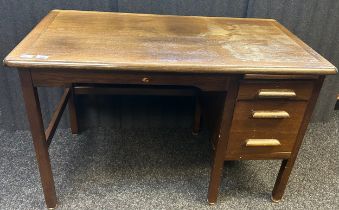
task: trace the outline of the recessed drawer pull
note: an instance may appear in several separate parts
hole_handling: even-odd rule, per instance
[[[294,90],[288,89],[260,89],[257,94],[258,97],[261,98],[291,98],[296,97],[296,94]]]
[[[281,146],[281,144],[279,140],[275,139],[247,139],[246,142],[246,147],[259,147],[268,146],[266,147],[275,146]]]
[[[252,118],[257,119],[271,119],[271,118],[275,119],[279,119],[290,118],[290,116],[288,112],[284,111],[276,110],[272,110],[274,111],[252,111]]]

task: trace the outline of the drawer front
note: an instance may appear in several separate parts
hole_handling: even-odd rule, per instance
[[[118,84],[147,85],[159,85],[192,86],[197,87],[204,91],[226,91],[228,87],[229,81],[233,76],[204,74],[181,74],[159,73],[138,73],[110,71],[97,71],[95,72],[88,70],[69,71],[65,70],[35,70],[31,71],[32,79],[35,86],[67,86],[72,83],[83,84],[91,83],[100,84],[113,84],[120,85]]]
[[[296,139],[297,133],[284,133],[262,132],[253,131],[251,132],[232,132],[230,136],[226,154],[226,159],[261,159],[288,158],[290,155],[294,145]]]
[[[300,100],[309,100],[311,96],[313,88],[313,80],[305,81],[297,81],[299,82],[293,81],[261,81],[255,80],[253,81],[243,80],[240,85],[238,96],[238,100],[266,99],[277,99]]]
[[[233,119],[232,123],[231,132],[261,132],[274,133],[278,132],[283,133],[297,133],[303,118],[307,103],[307,101],[296,101],[276,100],[277,101],[266,100],[260,101],[254,100],[250,101],[238,101],[235,108]]]

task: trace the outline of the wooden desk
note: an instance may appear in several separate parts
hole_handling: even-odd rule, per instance
[[[211,204],[216,202],[224,160],[261,159],[282,159],[282,165],[272,195],[273,201],[279,201],[282,197],[321,87],[324,75],[337,73],[335,67],[274,20],[268,19],[257,19],[163,16],[156,15],[70,11],[54,10],[48,14],[20,44],[4,60],[7,66],[18,68],[37,158],[47,207],[54,208],[57,202],[48,150],[58,122],[68,101],[71,120],[72,133],[78,133],[75,108],[73,100],[73,85],[78,84],[113,84],[138,85],[143,87],[166,86],[181,87],[192,86],[200,89],[203,101],[204,119],[212,133],[211,140],[213,144],[213,161],[209,185],[208,200]],[[65,92],[48,128],[44,130],[36,86],[56,86],[65,88]]]

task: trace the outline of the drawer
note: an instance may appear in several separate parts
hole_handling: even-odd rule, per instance
[[[296,139],[297,133],[287,133],[256,131],[248,132],[232,132],[230,135],[225,158],[230,160],[249,159],[281,159],[289,157],[293,149]]]
[[[49,70],[40,69],[31,71],[32,79],[35,86],[67,86],[70,84],[100,84],[123,85],[146,85],[144,86],[153,85],[178,86],[193,86],[199,88],[204,91],[226,91],[229,85],[229,81],[233,76],[209,74],[183,74],[161,73],[153,73],[151,72],[147,73],[112,71],[101,71],[79,70],[75,71],[61,70]]]
[[[313,84],[314,84],[313,80],[301,81],[286,81],[270,80],[266,81],[252,80],[243,80],[240,84],[238,95],[238,100],[259,99],[277,99],[300,100],[309,100],[311,96],[313,88]]]
[[[231,132],[268,132],[293,133],[297,133],[303,118],[307,104],[307,101],[303,101],[269,100],[247,100],[243,101],[237,101],[232,121]]]

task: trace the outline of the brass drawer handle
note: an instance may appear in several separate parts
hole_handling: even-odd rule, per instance
[[[284,111],[277,110],[273,110],[271,111],[252,111],[252,118],[257,119],[268,119],[272,118],[275,119],[279,119],[290,118],[290,116],[288,112]]]
[[[281,144],[279,140],[275,139],[247,139],[246,142],[246,147],[256,147],[269,146],[267,147],[272,146],[281,146]]]
[[[260,89],[257,94],[258,97],[261,98],[291,98],[296,97],[296,94],[294,90],[288,89]]]

